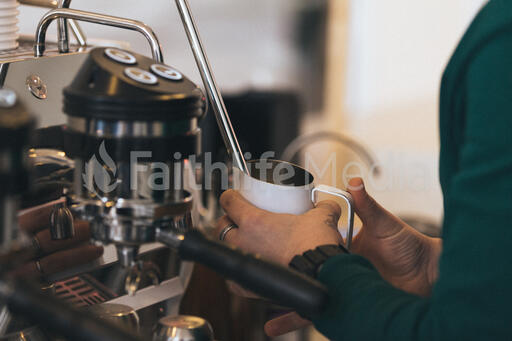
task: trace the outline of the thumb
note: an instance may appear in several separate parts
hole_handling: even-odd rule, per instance
[[[360,218],[364,224],[371,225],[384,217],[388,216],[388,212],[373,199],[367,192],[365,188],[363,180],[360,178],[351,178],[347,190],[352,196],[354,203],[354,209],[357,214]]]

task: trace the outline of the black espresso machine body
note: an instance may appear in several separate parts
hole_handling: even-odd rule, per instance
[[[138,54],[112,48],[97,48],[92,51],[71,84],[64,89],[64,111],[68,118],[67,127],[64,133],[65,153],[75,161],[72,209],[91,223],[93,238],[104,243],[115,243],[120,261],[125,267],[133,265],[140,244],[154,241],[155,228],[165,226],[180,230],[191,228],[190,214],[192,207],[192,195],[183,189],[184,162],[192,155],[200,153],[200,130],[197,123],[205,111],[205,97],[199,88],[175,69]]]

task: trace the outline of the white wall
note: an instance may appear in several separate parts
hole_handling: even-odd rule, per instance
[[[438,131],[437,122],[439,89],[442,72],[463,33],[483,1],[479,0],[431,0],[427,1],[413,0],[352,0],[351,5],[346,88],[345,106],[347,129],[360,138],[373,149],[384,166],[385,173],[382,180],[370,187],[377,199],[394,212],[405,214],[420,214],[440,220],[442,215],[442,201],[438,180]]]
[[[481,6],[482,0],[453,0],[449,1],[437,0],[422,1],[418,0],[352,0],[351,5],[351,31],[349,51],[349,75],[347,80],[350,85],[347,95],[348,109],[360,115],[386,107],[391,107],[401,102],[429,99],[437,96],[440,75],[455,46],[477,9]]]

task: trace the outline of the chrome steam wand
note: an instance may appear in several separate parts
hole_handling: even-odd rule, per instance
[[[219,90],[214,77],[205,51],[189,6],[188,0],[176,0],[176,4],[193,53],[208,96],[213,108],[218,125],[226,146],[232,157],[234,165],[247,174],[249,173],[245,160],[234,131],[228,114],[221,94]]]

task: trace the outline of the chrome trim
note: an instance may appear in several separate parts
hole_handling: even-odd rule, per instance
[[[7,75],[7,74],[9,67],[10,64],[8,63],[3,63],[1,64],[0,65],[0,88],[3,88]]]
[[[34,35],[20,35],[19,41],[19,46],[17,49],[4,51],[0,51],[0,63],[14,63],[38,59],[40,59],[34,56]],[[70,46],[70,52],[66,54],[60,54],[58,51],[58,47],[56,43],[48,42],[46,45],[46,49],[44,58],[67,57],[73,55],[84,54],[90,50],[89,48],[85,48],[74,44]],[[6,80],[8,86],[10,75],[11,71],[17,73],[11,69],[15,66],[11,65]],[[25,67],[38,70],[39,65],[29,65]],[[13,86],[13,84],[9,85]]]
[[[58,1],[56,0],[19,0],[20,4],[24,5],[40,7],[47,8],[54,8],[58,5]]]
[[[146,244],[155,242],[157,237],[157,231],[174,231],[174,233],[184,233],[193,227],[191,213],[193,208],[192,195],[184,191],[181,201],[169,201],[161,203],[156,203],[150,200],[116,198],[115,203],[110,207],[100,200],[95,201],[77,198],[77,202],[72,208],[75,214],[82,219],[89,221],[91,229],[91,238],[105,245],[114,244],[118,251],[118,258],[124,267],[131,265],[136,258],[140,247]]]
[[[159,41],[150,27],[139,21],[90,12],[62,8],[50,10],[43,16],[37,26],[35,39],[34,54],[37,57],[41,57],[44,55],[45,47],[46,34],[48,27],[53,20],[61,18],[71,19],[104,25],[128,29],[136,31],[144,35],[150,45],[153,59],[163,64],[163,57]]]
[[[68,24],[66,18],[60,18],[57,23],[58,25],[57,31],[58,33],[58,47],[60,53],[69,53],[69,41]],[[69,8],[70,6],[71,0],[58,0],[57,8]]]
[[[173,123],[158,121],[113,121],[97,119],[87,119],[82,117],[68,116],[68,121],[67,125],[71,130],[93,136],[104,138],[140,137],[168,137],[173,135],[169,133],[169,128]],[[187,131],[195,131],[197,128],[197,118],[191,118],[188,123]]]
[[[78,44],[83,47],[87,45],[86,37],[82,29],[79,25],[75,20],[70,19],[69,18],[68,23],[75,38]]]

